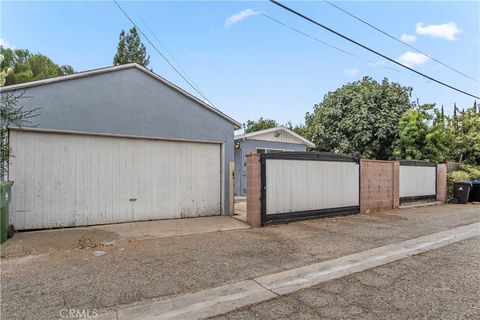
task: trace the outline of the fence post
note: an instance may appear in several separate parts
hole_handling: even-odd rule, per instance
[[[229,165],[229,215],[233,216],[234,215],[235,207],[235,198],[234,194],[235,184],[235,178],[234,173],[235,171],[234,162],[230,162]]]
[[[447,200],[447,165],[445,164],[439,164],[437,165],[436,176],[436,200],[445,203]]]
[[[261,172],[260,155],[252,152],[246,155],[247,159],[247,224],[254,227],[260,227],[262,223],[261,220]]]
[[[393,169],[393,210],[398,210],[400,205],[400,180],[399,176],[400,172],[400,162],[398,161],[392,161]]]

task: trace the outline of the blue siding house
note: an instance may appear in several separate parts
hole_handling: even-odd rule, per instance
[[[245,196],[247,188],[246,169],[246,155],[253,152],[259,154],[276,152],[295,151],[305,151],[309,148],[315,147],[314,143],[306,139],[289,129],[283,126],[277,127],[245,134],[235,136],[235,149],[234,153],[235,167],[235,196]]]
[[[234,161],[234,130],[240,128],[240,124],[213,106],[197,98],[158,75],[136,64],[126,64],[0,88],[0,93],[13,95],[23,92],[30,98],[22,102],[26,111],[40,106],[39,115],[32,120],[35,127],[9,128],[10,145],[15,156],[9,164],[8,178],[14,182],[10,212],[10,222],[19,230],[50,228],[217,215],[230,214],[230,163]]]

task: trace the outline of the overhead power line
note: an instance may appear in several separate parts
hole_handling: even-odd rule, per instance
[[[367,62],[374,65],[377,65],[384,68],[400,73],[407,75],[416,77],[421,78],[421,77],[415,74],[404,72],[400,70],[381,64],[352,53],[346,50],[342,49],[308,34],[302,31],[268,15],[263,13],[259,13],[264,17],[269,19],[274,22],[300,34],[311,39],[327,46],[348,55]]]
[[[330,32],[371,52],[383,58],[404,68],[422,76],[439,84],[449,88],[453,90],[464,94],[477,99],[480,99],[480,96],[472,94],[448,84],[434,78],[416,70],[405,65],[389,57],[354,40],[310,18],[295,10],[287,6],[282,4],[275,0],[270,0],[270,2],[316,25]]]
[[[341,11],[357,20],[379,32],[392,39],[409,47],[417,52],[422,54],[426,56],[445,67],[465,77],[478,83],[480,83],[480,81],[456,69],[437,59],[433,57],[427,53],[399,39],[377,27],[362,19],[342,8],[327,0],[322,0],[331,6]]]
[[[154,49],[158,53],[183,80],[195,91],[205,100],[212,106],[214,106],[210,101],[200,90],[196,88],[194,84],[183,75],[169,60],[155,45],[138,26],[130,17],[119,4],[116,0],[113,0],[113,1],[121,11],[127,18],[137,29],[147,41]]]
[[[195,87],[196,91],[200,92],[203,97],[204,93],[200,90],[198,86],[191,78],[188,74],[182,67],[178,61],[175,58],[169,51],[166,47],[160,40],[157,36],[155,32],[150,28],[149,24],[145,21],[141,15],[135,8],[133,5],[129,3],[130,7],[131,7],[142,22],[147,28],[156,40],[157,42],[163,49],[173,62],[178,68],[185,76]]]

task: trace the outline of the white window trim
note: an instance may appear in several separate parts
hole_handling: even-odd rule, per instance
[[[258,154],[258,150],[261,149],[265,150],[265,153],[270,153],[266,151],[286,152],[292,151],[294,150],[282,149],[273,148],[263,147],[256,147],[256,151]]]

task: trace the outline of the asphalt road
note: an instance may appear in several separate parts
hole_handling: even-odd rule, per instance
[[[0,319],[61,319],[59,312],[64,309],[109,311],[139,303],[147,303],[203,290],[328,260],[374,248],[480,221],[480,207],[472,205],[442,205],[375,214],[319,219],[261,228],[138,241],[116,241],[115,235],[101,235],[81,234],[74,230],[68,229],[54,232],[59,236],[47,246],[38,246],[26,241],[27,235],[10,239],[1,249],[1,284]],[[83,237],[94,237],[97,242],[115,240],[113,244],[99,248],[82,249],[78,247]],[[103,250],[107,254],[98,258],[91,254],[95,250]]]
[[[255,305],[249,306],[212,319],[343,319],[480,319],[480,237],[475,237],[399,261],[322,284]]]

